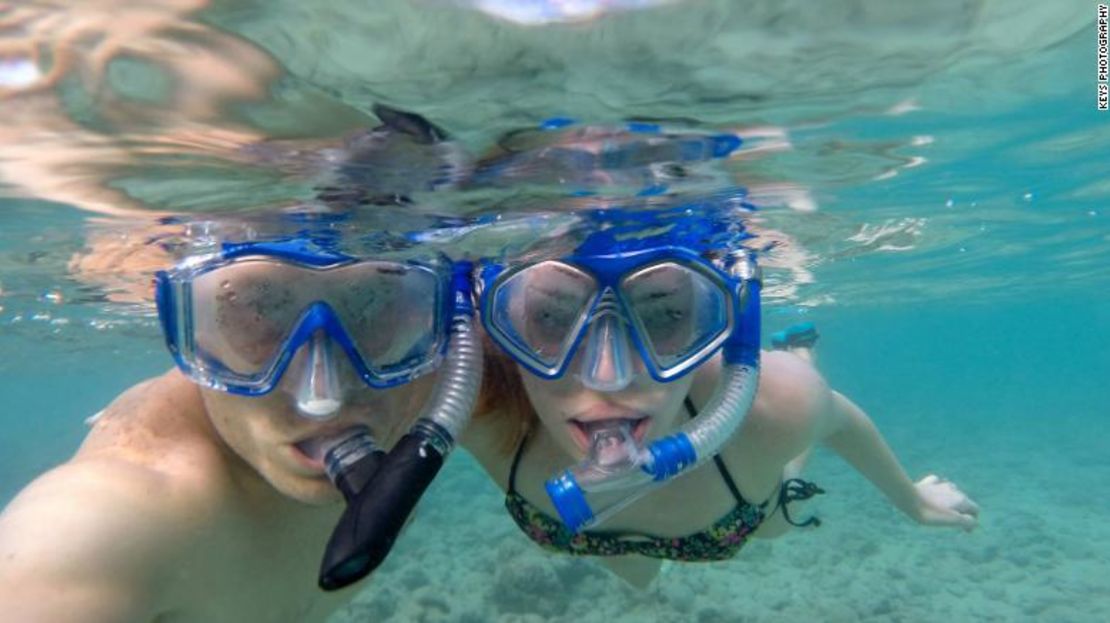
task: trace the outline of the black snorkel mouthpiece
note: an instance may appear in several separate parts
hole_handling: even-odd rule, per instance
[[[360,580],[377,568],[386,558],[416,505],[441,468],[453,444],[448,433],[433,422],[422,419],[380,462],[375,472],[353,496],[348,496],[348,505],[327,544],[319,575],[319,588],[328,591],[338,590]],[[361,474],[362,463],[355,462],[350,469]],[[374,460],[368,456],[364,462]]]
[[[349,504],[365,487],[366,483],[376,474],[386,456],[385,452],[379,448],[370,433],[364,430],[347,438],[329,449],[326,453],[324,459],[325,470],[329,478],[342,493]]]
[[[365,577],[384,561],[412,512],[467,426],[481,386],[483,361],[481,340],[473,325],[472,289],[469,279],[472,264],[460,262],[455,269],[455,314],[452,318],[449,343],[438,381],[424,411],[403,438],[386,454],[364,440],[344,439],[328,451],[326,465],[329,476],[346,498],[348,504],[327,544],[318,578],[319,588],[329,591],[341,589]]]

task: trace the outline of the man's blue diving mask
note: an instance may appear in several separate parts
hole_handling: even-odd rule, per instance
[[[637,352],[647,373],[659,383],[677,379],[697,367],[720,349],[742,322],[738,280],[704,257],[685,248],[667,246],[631,252],[574,256],[506,269],[490,264],[483,269],[482,320],[491,338],[506,352],[534,374],[546,379],[560,378],[567,372],[578,351],[582,351],[576,374],[587,387],[602,391],[619,391],[629,384],[637,371],[633,353]]]
[[[218,254],[185,262],[156,276],[157,304],[167,343],[181,371],[202,385],[240,395],[259,396],[274,390],[299,349],[307,348],[302,384],[306,415],[329,412],[338,381],[336,367],[342,354],[365,384],[378,389],[400,385],[434,368],[446,349],[454,303],[455,266],[444,257],[422,262],[356,258],[312,247],[299,240],[281,242],[226,244]]]

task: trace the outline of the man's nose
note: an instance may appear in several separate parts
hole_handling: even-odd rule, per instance
[[[337,347],[329,336],[322,330],[317,330],[308,341],[301,346],[287,373],[293,372],[293,392],[298,412],[304,417],[315,420],[327,420],[338,415],[343,403],[341,361],[342,357],[337,357]]]

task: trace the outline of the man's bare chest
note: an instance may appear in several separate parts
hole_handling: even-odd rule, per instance
[[[298,534],[296,530],[271,532],[261,529],[253,538],[203,547],[206,555],[195,559],[179,570],[175,599],[175,617],[158,619],[159,623],[195,622],[214,623],[270,623],[323,621],[358,592],[359,585],[343,591],[329,593],[317,588],[317,574],[327,534]]]

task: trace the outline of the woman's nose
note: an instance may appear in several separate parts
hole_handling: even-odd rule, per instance
[[[625,389],[632,381],[634,376],[633,353],[623,319],[616,313],[606,313],[600,316],[595,317],[589,330],[580,378],[585,386],[596,391],[607,392],[616,392]]]

